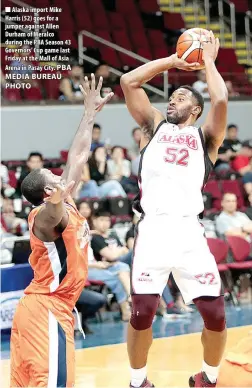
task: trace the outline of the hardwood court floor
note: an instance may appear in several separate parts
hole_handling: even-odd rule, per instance
[[[156,387],[162,388],[173,387],[188,387],[188,378],[192,373],[200,370],[202,358],[200,336],[199,332],[194,334],[182,335],[173,337],[154,339],[149,358],[148,377],[155,383]],[[125,344],[118,344],[77,350],[76,353],[76,387],[91,388],[101,387],[108,388],[119,388],[128,387],[129,383],[129,369]],[[244,326],[235,328],[228,329],[228,335],[227,350],[232,347],[252,330],[252,326]],[[9,377],[9,360],[1,360],[1,366],[2,388],[8,387]]]

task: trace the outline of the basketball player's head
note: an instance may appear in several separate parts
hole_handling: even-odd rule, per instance
[[[93,223],[95,230],[102,234],[106,233],[110,228],[111,224],[110,213],[105,211],[99,211],[95,213],[93,217]]]
[[[237,198],[235,194],[233,193],[225,193],[223,196],[221,204],[224,212],[229,213],[227,214],[232,214],[236,212],[237,208]]]
[[[186,123],[189,125],[194,123],[201,115],[203,111],[204,107],[204,100],[201,94],[196,90],[190,86],[186,85],[182,86],[173,92],[169,99],[167,110],[167,121],[172,124],[176,125]],[[191,119],[189,124],[188,121],[189,119]]]
[[[34,169],[26,176],[21,185],[21,191],[23,195],[32,205],[37,206],[41,204],[47,195],[45,190],[51,190],[59,184],[64,185],[65,183],[61,176],[53,174],[50,170],[42,168],[43,169]]]

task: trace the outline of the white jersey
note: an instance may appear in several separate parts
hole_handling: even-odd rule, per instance
[[[206,151],[203,135],[200,128],[189,126],[182,129],[175,125],[162,121],[158,126],[153,137],[146,147],[141,152],[141,157],[139,169],[140,208],[143,213],[147,215],[154,214],[163,214],[183,216],[197,216],[204,210],[204,206],[202,194],[202,190],[207,180],[209,174],[213,166]]]

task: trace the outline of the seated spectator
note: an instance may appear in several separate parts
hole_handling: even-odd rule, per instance
[[[134,127],[132,131],[132,135],[133,141],[132,145],[129,149],[128,153],[131,159],[132,160],[136,159],[140,154],[140,141],[141,143],[142,133],[141,128],[137,127]]]
[[[110,180],[115,180],[119,181],[126,193],[135,193],[138,191],[137,182],[132,180],[130,177],[131,173],[131,164],[129,160],[125,159],[124,154],[122,147],[118,146],[113,146],[111,153],[111,158],[107,162],[107,170],[108,176]]]
[[[102,294],[85,288],[81,293],[81,294],[76,304],[77,309],[81,312],[82,326],[83,330],[85,334],[93,334],[93,333],[89,328],[86,322],[87,319],[90,318],[96,314],[100,308],[101,308],[105,305],[107,301],[105,296]]]
[[[0,165],[0,169],[1,187],[1,191],[4,197],[10,197],[15,193],[15,189],[9,185],[9,175],[7,167],[1,163]]]
[[[43,168],[43,157],[41,153],[37,152],[31,152],[28,157],[27,161],[26,162],[26,168],[23,169],[18,180],[17,185],[16,192],[20,198],[21,196],[21,185],[25,177],[33,170]]]
[[[239,172],[239,173],[242,177],[243,185],[244,183],[244,188],[248,196],[252,193],[252,139],[243,142],[242,147],[239,153],[232,162],[231,165],[234,170]]]
[[[93,127],[92,136],[91,151],[93,151],[98,147],[103,147],[104,145],[103,141],[102,143],[101,140],[101,126],[99,124],[95,123],[94,123]]]
[[[235,194],[231,193],[224,193],[222,201],[222,206],[223,210],[220,214],[216,219],[216,229],[218,234],[223,237],[226,236],[238,236],[243,238],[250,242],[251,242],[252,226],[252,222],[245,213],[237,211],[237,198]]]
[[[128,298],[130,294],[130,276],[129,274],[130,270],[129,266],[125,263],[121,262],[110,262],[105,260],[105,257],[101,260],[95,260],[92,249],[90,249],[88,257],[89,261],[89,266],[88,279],[91,281],[103,281],[106,285],[112,292],[115,295],[121,311],[123,321],[129,321],[130,317],[130,309],[129,305]]]
[[[16,217],[16,215],[14,211],[13,200],[9,199],[10,198],[5,198],[4,200],[3,198],[2,211],[2,216],[4,223],[6,231],[7,232],[16,235],[23,235],[27,232],[28,228],[27,221],[23,219]]]
[[[103,64],[99,65],[95,72],[95,76],[98,81],[100,77],[103,77],[103,83],[101,91],[101,95],[103,98],[108,94],[112,92],[113,92],[113,85],[114,87],[116,81],[116,77],[112,75],[112,74],[108,65],[106,64]],[[118,99],[118,97],[115,93],[111,100],[113,101],[117,101]]]
[[[193,87],[195,89],[205,98],[210,98],[208,90],[208,88],[206,80],[206,74],[205,70],[199,70],[197,73],[198,81],[194,82]]]
[[[229,81],[225,81],[226,86],[228,91],[228,96],[231,97],[235,97],[239,96],[239,93],[235,91],[233,86],[232,82],[228,80]]]
[[[74,62],[72,65],[71,70],[68,77],[65,77],[61,80],[59,88],[60,92],[60,96],[59,99],[61,100],[73,102],[83,101],[83,96],[80,89],[79,85],[84,81],[84,75],[83,68],[77,63],[79,62]]]
[[[82,200],[77,202],[77,208],[81,215],[86,218],[87,221],[90,228],[91,230],[92,228],[92,210],[89,203],[86,201]]]
[[[230,162],[235,156],[237,156],[242,146],[241,142],[237,137],[238,129],[237,125],[233,124],[229,124],[227,128],[227,135],[222,145],[219,149],[218,154],[218,158],[215,164],[215,171],[220,171],[227,170],[231,169]]]
[[[247,216],[248,216],[251,221],[252,219],[252,193],[251,193],[248,198],[250,206],[249,204],[249,206],[246,210],[245,212]]]
[[[108,180],[107,173],[107,156],[105,147],[99,145],[94,151],[91,157],[88,162],[84,167],[82,176],[82,180],[83,186],[79,190],[78,198],[89,197],[105,198],[108,197],[118,197],[116,196],[126,197],[127,196],[120,183],[116,180]]]
[[[103,260],[109,262],[124,262],[131,266],[132,258],[132,251],[122,244],[115,232],[110,230],[111,225],[110,214],[107,212],[100,211],[95,214],[93,218],[93,224],[97,234],[93,234],[91,242],[91,246],[93,250],[94,256],[97,261]]]

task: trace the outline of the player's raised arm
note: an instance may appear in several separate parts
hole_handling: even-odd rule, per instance
[[[68,183],[74,180],[75,184],[71,193],[73,196],[73,193],[78,186],[81,178],[84,164],[87,162],[90,150],[92,137],[92,132],[95,116],[112,97],[114,93],[110,93],[104,98],[100,97],[100,92],[103,80],[101,76],[97,88],[95,88],[95,77],[93,73],[91,76],[91,87],[89,84],[88,78],[85,77],[83,86],[79,85],[84,97],[84,101],[85,111],[78,129],[76,133],[69,151],[67,163],[66,167],[63,173],[62,177]]]
[[[154,130],[157,124],[164,118],[160,111],[159,111],[152,106],[145,92],[141,86],[159,74],[174,67],[183,69],[184,70],[195,70],[196,63],[189,64],[181,59],[178,59],[176,55],[172,55],[169,57],[155,60],[143,65],[132,71],[123,75],[121,78],[121,85],[129,111],[133,117],[142,129],[147,138],[152,136]]]
[[[224,81],[217,69],[214,62],[217,56],[219,48],[219,40],[215,38],[211,30],[208,37],[208,42],[202,42],[203,48],[203,57],[205,64],[207,84],[211,102],[211,107],[204,124],[202,128],[208,149],[209,155],[212,161],[215,162],[217,158],[218,150],[224,139],[225,135],[227,119],[228,92]]]

